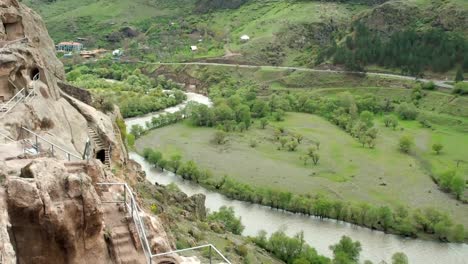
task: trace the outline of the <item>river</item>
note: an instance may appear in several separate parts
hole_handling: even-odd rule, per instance
[[[242,217],[242,222],[245,226],[244,235],[256,235],[261,229],[271,233],[283,228],[288,235],[293,235],[303,230],[305,240],[321,254],[329,257],[333,255],[329,249],[329,245],[335,244],[340,240],[341,236],[346,235],[362,243],[361,261],[368,260],[378,263],[383,260],[391,264],[391,256],[396,252],[404,252],[412,264],[468,264],[468,245],[464,244],[444,243],[414,239],[407,239],[397,236],[356,226],[343,222],[331,220],[321,220],[317,218],[298,214],[294,214],[250,203],[230,199],[218,193],[206,189],[169,172],[163,172],[154,168],[136,153],[130,153],[130,157],[139,163],[147,174],[147,179],[152,182],[164,185],[176,183],[182,191],[189,195],[200,193],[206,195],[206,207],[213,211],[218,210],[222,205],[233,207],[237,215]],[[155,113],[141,117],[128,119],[126,121],[127,127],[136,124],[144,126],[146,121],[163,112],[174,112],[184,107],[187,101],[180,105],[166,109],[159,113]],[[202,95],[187,92],[188,101],[193,100],[204,104],[211,105],[210,99]]]

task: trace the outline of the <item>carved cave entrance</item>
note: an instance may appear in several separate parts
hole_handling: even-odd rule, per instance
[[[106,150],[102,149],[98,151],[97,151],[96,155],[96,159],[99,159],[104,165],[105,161],[105,151]]]

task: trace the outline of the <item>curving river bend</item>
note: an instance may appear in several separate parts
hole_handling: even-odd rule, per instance
[[[182,191],[189,195],[200,193],[206,195],[206,207],[212,211],[217,210],[223,205],[233,207],[237,215],[242,217],[242,222],[245,226],[244,235],[256,235],[261,229],[271,233],[283,228],[288,235],[293,235],[303,230],[305,240],[320,253],[329,257],[333,254],[328,247],[338,242],[343,235],[349,236],[353,239],[360,241],[363,249],[361,253],[361,261],[368,260],[379,263],[382,259],[390,263],[392,255],[396,252],[404,252],[412,264],[468,264],[468,245],[464,244],[444,243],[414,239],[407,239],[397,236],[356,226],[343,222],[331,220],[325,220],[298,214],[294,214],[262,206],[230,199],[218,193],[211,191],[191,182],[185,180],[170,172],[163,172],[153,167],[138,154],[133,152],[129,156],[139,163],[147,174],[147,179],[152,182],[164,185],[176,183]],[[129,130],[132,125],[137,124],[144,126],[146,121],[150,121],[153,116],[157,116],[163,112],[175,112],[184,107],[187,102],[174,107],[168,108],[163,111],[141,117],[126,119],[126,124]],[[210,99],[202,95],[193,93],[187,93],[187,101],[196,101],[204,104],[211,105]]]

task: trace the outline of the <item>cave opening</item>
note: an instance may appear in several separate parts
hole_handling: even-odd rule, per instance
[[[6,40],[8,41],[12,41],[24,38],[24,35],[23,26],[20,20],[19,21],[8,23],[5,22],[3,23],[5,30],[7,38]]]
[[[105,161],[105,151],[106,150],[103,149],[99,150],[96,154],[96,159],[99,159],[104,165]]]
[[[38,68],[36,67],[34,68],[32,68],[30,72],[30,79],[32,80],[39,79],[40,75],[40,72]]]

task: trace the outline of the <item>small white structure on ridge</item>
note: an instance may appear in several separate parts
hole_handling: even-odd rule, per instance
[[[197,51],[198,49],[198,47],[196,46],[192,46],[190,47],[191,51]]]
[[[243,41],[247,41],[250,40],[250,37],[247,35],[243,35],[239,38]]]

